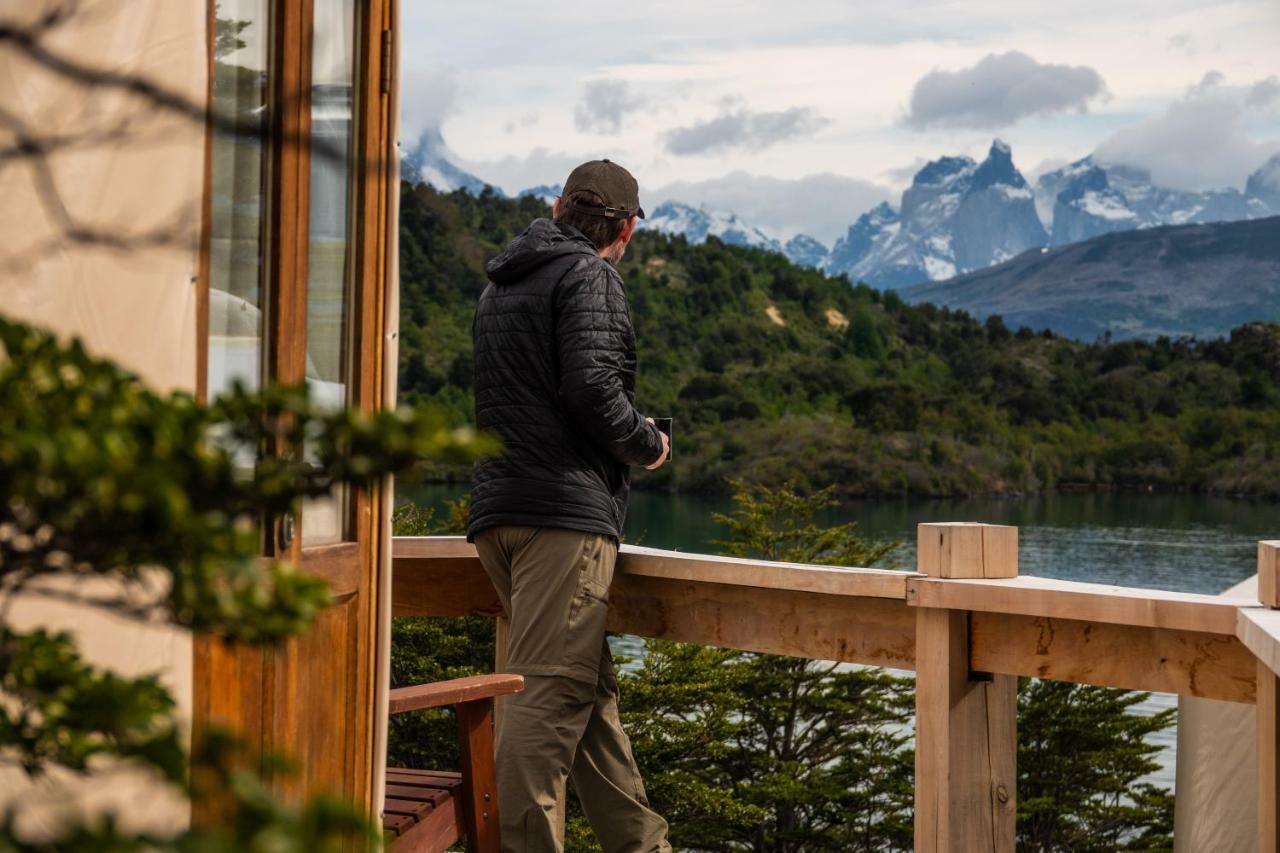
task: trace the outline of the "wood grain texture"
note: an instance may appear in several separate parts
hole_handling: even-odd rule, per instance
[[[908,580],[916,592],[909,602],[677,580],[619,572],[611,594],[610,629],[631,634],[818,659],[842,660],[908,669],[914,668],[914,611],[924,589],[940,603],[955,595],[973,605],[971,666],[973,670],[1174,693],[1253,703],[1255,682],[1251,655],[1236,637],[1222,632],[1235,603],[1201,601],[1197,597],[1132,590],[1116,592],[1117,601],[1106,605],[1090,584],[1053,591],[1031,578],[1006,581]],[[471,547],[460,540],[431,544],[396,540],[394,553],[417,555],[395,559],[395,613],[447,616],[501,613],[500,604]],[[1017,591],[1004,599],[990,590],[1007,584]],[[1091,615],[1091,620],[1040,615],[1056,613]],[[1027,613],[985,612],[981,608],[1027,609]],[[427,557],[435,549],[448,556]]]
[[[1280,757],[1276,754],[1280,746],[1280,677],[1264,663],[1258,661],[1257,668],[1258,685],[1256,710],[1257,730],[1257,786],[1258,850],[1262,853],[1278,853],[1280,849],[1280,780]]]
[[[970,681],[968,659],[968,630],[966,613],[923,607],[917,610],[916,740],[916,789],[915,850],[939,853],[967,853],[971,851],[1013,851],[1016,808],[1016,677],[998,674],[988,681]]]
[[[1018,531],[1016,527],[966,522],[922,523],[917,526],[917,572],[935,578],[1005,578],[1017,576]]]
[[[458,616],[475,615],[498,616],[503,613],[501,602],[472,548],[470,555],[431,557],[395,557],[393,565],[392,611],[394,616]],[[397,537],[395,553],[399,554],[399,537]]]
[[[851,568],[765,561],[696,554],[626,545],[620,549],[617,573],[674,580],[702,581],[759,588],[823,593],[866,597],[905,598],[907,581],[916,575],[908,572],[879,569]],[[393,552],[398,564],[411,565],[408,560],[429,558],[476,559],[475,547],[461,537],[394,537]]]
[[[1258,545],[1258,598],[1261,603],[1271,608],[1280,608],[1280,580],[1277,576],[1280,571],[1280,541],[1260,541]]]
[[[491,701],[486,700],[461,703],[457,709],[459,752],[464,773],[463,799],[463,824],[468,841],[468,849],[474,853],[500,853],[501,848],[494,748],[494,724]]]
[[[694,580],[758,588],[899,599],[905,598],[907,580],[913,576],[905,572],[876,569],[839,567],[762,561],[696,554],[624,545],[619,554],[618,570],[629,575],[678,580]]]
[[[472,676],[394,689],[390,691],[389,711],[393,715],[406,712],[489,699],[497,696],[520,692],[524,686],[524,677],[512,674],[491,674]]]
[[[618,632],[756,652],[911,669],[914,664],[914,615],[904,602],[881,598],[869,598],[773,590],[763,591],[747,587],[623,575],[616,575],[610,595],[609,629]]]
[[[922,577],[909,579],[907,583],[907,601],[916,606],[1015,614],[1235,635],[1238,607],[1253,604],[1250,600],[1132,588],[1023,576],[1006,579],[960,579],[938,580]]]
[[[1219,634],[996,613],[975,612],[971,616],[971,667],[975,670],[1131,689],[1173,693],[1244,703],[1254,702],[1256,680],[1252,653],[1236,638]]]
[[[1249,608],[1242,608],[1238,610],[1236,635],[1240,640],[1259,661],[1269,667],[1271,671],[1280,674],[1280,612],[1264,606]]]

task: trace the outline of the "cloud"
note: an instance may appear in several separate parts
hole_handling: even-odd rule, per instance
[[[989,54],[972,67],[955,71],[934,70],[922,77],[913,87],[905,124],[919,130],[935,127],[989,129],[1007,126],[1027,117],[1049,115],[1073,110],[1084,112],[1091,100],[1106,94],[1106,85],[1100,74],[1091,67],[1044,64],[1021,52],[1012,51],[1002,54]]]
[[[1204,74],[1201,80],[1189,88],[1188,93],[1193,96],[1205,94],[1214,89],[1219,87],[1225,82],[1226,78],[1222,72],[1217,70],[1210,70]]]
[[[1189,33],[1180,33],[1173,36],[1168,39],[1168,44],[1171,48],[1179,51],[1190,57],[1194,56],[1197,51],[1195,41]]]
[[[532,187],[546,184],[551,185],[562,183],[573,168],[594,157],[582,154],[572,154],[537,146],[524,156],[508,156],[495,160],[458,159],[458,165],[510,194],[514,194]]]
[[[1270,78],[1256,84],[1242,95],[1241,90],[1219,85],[1191,87],[1186,96],[1174,102],[1161,113],[1120,129],[1098,147],[1094,155],[1102,162],[1121,163],[1149,170],[1154,183],[1179,189],[1196,190],[1242,186],[1247,176],[1276,151],[1276,145],[1257,142],[1250,133],[1248,123],[1250,109],[1259,105],[1259,101],[1280,96],[1280,82]]]
[[[401,86],[401,112],[402,136],[406,139],[415,139],[428,129],[440,128],[446,117],[453,113],[457,105],[458,83],[455,69],[436,67],[421,68],[411,67],[403,70]]]
[[[832,174],[817,174],[797,179],[785,179],[753,175],[739,171],[721,177],[702,181],[683,181],[666,185],[650,192],[642,186],[640,194],[650,208],[668,200],[734,212],[743,220],[785,241],[798,233],[805,233],[831,246],[863,212],[892,196],[887,187],[868,181]]]
[[[814,132],[829,124],[829,120],[810,107],[795,107],[779,112],[755,112],[741,108],[732,109],[715,118],[670,130],[665,134],[666,148],[670,153],[683,156],[709,153],[730,148],[763,149],[790,138]]]
[[[621,129],[625,115],[645,107],[646,99],[633,91],[625,80],[594,80],[584,84],[582,97],[574,110],[574,123],[579,131],[603,134],[617,134]]]
[[[1280,103],[1280,77],[1274,75],[1256,82],[1252,85],[1246,98],[1246,105],[1255,108],[1264,109]]]

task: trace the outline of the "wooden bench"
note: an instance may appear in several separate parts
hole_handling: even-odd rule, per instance
[[[523,690],[523,678],[518,675],[481,675],[391,690],[389,708],[391,715],[456,704],[459,750],[463,773],[391,768],[387,770],[383,820],[384,830],[396,853],[441,853],[466,835],[471,853],[500,853],[500,843],[494,755],[492,698]]]

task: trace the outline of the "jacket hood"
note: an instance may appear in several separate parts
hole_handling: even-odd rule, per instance
[[[488,276],[493,283],[500,286],[521,280],[540,267],[570,255],[598,256],[596,250],[588,238],[572,226],[559,225],[548,219],[536,219],[525,231],[509,243],[499,255],[487,262],[486,269]]]

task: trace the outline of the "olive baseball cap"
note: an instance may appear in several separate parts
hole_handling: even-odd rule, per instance
[[[638,200],[638,182],[625,168],[607,159],[585,162],[573,170],[566,181],[561,196],[562,202],[575,212],[612,219],[625,219],[635,215],[642,219],[646,216]],[[573,195],[581,193],[590,193],[599,204],[584,203],[582,199],[572,200]]]

